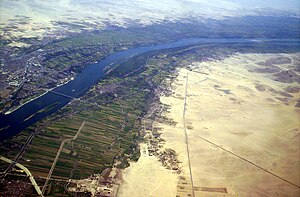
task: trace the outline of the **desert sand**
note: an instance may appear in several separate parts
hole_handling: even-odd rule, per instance
[[[124,175],[124,184],[122,185],[118,194],[121,196],[136,197],[145,196],[154,197],[163,195],[167,197],[172,197],[176,195],[177,176],[169,170],[165,169],[157,159],[153,156],[149,156],[148,150],[146,144],[141,144],[140,146],[141,152],[141,156],[137,163],[132,163],[130,167],[125,170]]]
[[[163,116],[176,122],[176,125],[171,125],[167,122],[155,121],[154,126],[161,129],[162,137],[165,141],[163,149],[169,148],[175,150],[181,163],[181,174],[175,174],[170,170],[164,169],[156,157],[148,155],[146,144],[141,145],[142,155],[138,162],[131,165],[124,173],[124,181],[120,189],[120,196],[193,196],[190,183],[191,179],[189,170],[184,128],[185,121],[188,140],[193,184],[195,196],[300,196],[300,135],[299,120],[300,108],[295,106],[300,95],[298,90],[288,94],[284,91],[288,87],[299,87],[299,83],[295,82],[285,83],[274,80],[273,73],[255,72],[255,69],[262,68],[261,62],[280,57],[290,58],[290,62],[281,62],[275,66],[282,70],[293,69],[298,62],[299,54],[237,54],[223,60],[204,62],[194,62],[190,65],[191,69],[182,68],[178,70],[179,75],[172,83],[172,95],[159,98],[164,105],[170,106]],[[183,115],[185,91],[187,91],[185,119]]]

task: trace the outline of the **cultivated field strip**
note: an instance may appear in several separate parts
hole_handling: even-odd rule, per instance
[[[53,173],[53,178],[69,178],[80,179],[102,171],[104,169],[112,165],[116,156],[126,151],[129,155],[133,135],[131,129],[136,122],[138,114],[138,110],[133,110],[131,106],[126,106],[124,102],[120,101],[121,104],[117,103],[103,107],[103,109],[92,112],[90,116],[86,118],[86,113],[82,114],[77,114],[61,121],[56,122],[47,128],[35,138],[29,149],[22,159],[24,164],[31,169],[36,176],[46,176],[48,172],[59,147],[63,140],[71,138],[75,135],[82,121],[87,118],[86,123],[76,140],[72,142],[66,142],[62,150]],[[127,121],[124,120],[124,113],[126,113]],[[71,177],[69,177],[71,171],[73,172]],[[76,169],[73,168],[76,163]]]

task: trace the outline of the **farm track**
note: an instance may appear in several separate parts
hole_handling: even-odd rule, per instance
[[[57,162],[61,153],[66,142],[75,141],[77,139],[78,135],[84,126],[86,122],[85,120],[84,120],[81,125],[74,137],[70,139],[65,139],[61,144],[59,149],[53,162],[50,170],[46,179],[45,183],[42,190],[43,195],[47,187],[49,180],[50,179],[55,168]]]

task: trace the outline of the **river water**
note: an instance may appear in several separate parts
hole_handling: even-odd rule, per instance
[[[71,97],[78,98],[84,94],[87,90],[101,79],[105,74],[104,68],[109,65],[112,66],[125,61],[137,55],[140,55],[149,52],[188,46],[204,44],[214,44],[257,43],[289,43],[299,45],[299,40],[279,39],[245,39],[241,38],[225,39],[193,38],[189,39],[185,39],[173,42],[134,48],[112,54],[100,62],[86,66],[84,70],[77,75],[75,79],[67,83],[52,90],[60,94],[49,92],[27,103],[16,110],[6,115],[2,114],[0,116],[0,141],[10,138],[14,136],[29,126],[46,117],[51,115],[68,104],[72,99]],[[58,94],[68,95],[69,97],[66,97]]]

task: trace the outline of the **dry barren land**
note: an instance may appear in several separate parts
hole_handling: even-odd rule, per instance
[[[194,62],[189,66],[193,69],[179,68],[177,77],[171,84],[172,95],[161,96],[160,100],[166,109],[162,114],[164,121],[160,118],[153,122],[145,122],[153,124],[152,131],[146,129],[146,138],[153,134],[153,129],[158,129],[164,142],[160,146],[159,152],[170,148],[175,151],[180,162],[178,170],[164,168],[158,158],[150,153],[151,146],[150,139],[141,145],[141,158],[126,169],[123,176],[124,182],[120,187],[119,196],[126,196],[250,196],[300,196],[300,153],[299,148],[300,140],[299,117],[299,77],[297,69],[299,62],[299,53],[295,54],[237,54],[223,60],[202,62]]]

